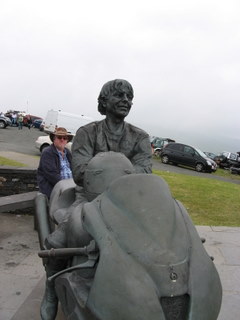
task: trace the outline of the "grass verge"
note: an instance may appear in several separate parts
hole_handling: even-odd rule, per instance
[[[22,163],[9,159],[5,158],[0,156],[0,166],[7,166],[22,167],[26,167],[26,165]]]
[[[225,169],[218,168],[216,172],[212,173],[213,175],[218,176],[224,177],[232,180],[240,180],[240,175],[235,174],[231,174],[229,170]]]
[[[181,201],[189,213],[195,225],[223,226],[240,226],[240,185],[208,178],[204,178],[168,172],[155,170],[154,169],[153,173],[160,176],[165,179],[169,186],[173,197]]]

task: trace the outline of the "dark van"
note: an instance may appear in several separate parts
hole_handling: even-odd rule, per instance
[[[196,171],[201,172],[208,172],[210,173],[216,171],[217,165],[213,160],[209,158],[200,150],[191,146],[183,144],[177,143],[170,143],[165,146],[162,150],[160,155],[162,162],[166,164],[170,162],[177,165],[182,165],[191,167],[195,168]]]

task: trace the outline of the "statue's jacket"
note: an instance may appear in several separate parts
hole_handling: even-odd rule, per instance
[[[74,139],[72,147],[72,153],[73,157],[72,162],[73,177],[76,184],[81,186],[83,183],[83,176],[88,163],[94,156],[100,152],[114,151],[123,153],[133,164],[136,173],[151,173],[152,169],[152,163],[151,159],[152,157],[150,140],[148,134],[144,131],[124,121],[123,131],[120,134],[110,131],[105,120],[101,121],[96,121],[79,128]]]

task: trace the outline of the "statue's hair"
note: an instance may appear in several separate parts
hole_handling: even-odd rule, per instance
[[[104,105],[109,96],[112,92],[118,92],[129,91],[132,95],[133,98],[134,94],[133,89],[131,85],[128,81],[121,79],[116,79],[114,80],[108,81],[108,82],[104,84],[100,92],[98,99],[98,111],[103,115],[107,114],[106,113],[106,110]]]

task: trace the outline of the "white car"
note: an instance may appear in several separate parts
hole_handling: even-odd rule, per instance
[[[47,147],[52,144],[52,141],[51,141],[49,136],[47,135],[45,136],[39,136],[38,138],[35,142],[35,146],[41,153],[45,147]],[[72,142],[70,142],[66,144],[66,147],[70,150],[71,150]]]

